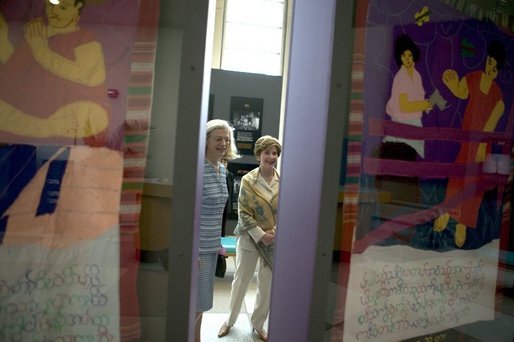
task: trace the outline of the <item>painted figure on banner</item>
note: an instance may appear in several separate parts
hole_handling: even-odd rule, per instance
[[[408,34],[402,34],[395,39],[394,48],[394,59],[399,69],[393,78],[390,97],[386,105],[386,112],[392,121],[411,126],[422,127],[422,116],[432,111],[432,105],[426,97],[421,75],[415,67],[420,57],[420,50]],[[391,135],[385,135],[382,142],[372,154],[376,157],[382,159],[391,159],[409,161],[414,161],[423,159],[425,155],[424,141],[420,139],[409,139]],[[415,204],[420,203],[420,187],[418,177],[401,177],[393,175],[377,175],[376,180],[377,189],[391,194],[392,199]],[[404,131],[408,130],[407,126]]]
[[[83,145],[82,140],[86,140],[85,144],[103,146],[103,142],[97,140],[106,129],[109,122],[109,104],[107,100],[106,73],[102,46],[90,32],[81,29],[78,25],[80,14],[85,4],[85,0],[61,0],[54,4],[50,0],[46,0],[46,20],[41,17],[32,20],[25,24],[24,29],[25,42],[15,48],[10,41],[8,35],[8,24],[0,13],[0,59],[2,63],[0,70],[0,123],[2,140],[18,140],[5,133],[23,137],[23,142],[27,143],[27,138],[69,138],[75,144]]]
[[[366,93],[364,108],[370,120],[366,121],[368,137],[364,143],[366,156],[363,164],[366,176],[361,178],[362,186],[373,189],[378,201],[364,202],[359,210],[356,247],[360,251],[375,243],[383,245],[407,244],[416,248],[441,251],[457,249],[476,249],[498,237],[501,218],[499,214],[506,178],[510,171],[509,135],[512,130],[512,119],[506,114],[511,111],[512,93],[507,91],[511,85],[509,57],[505,49],[507,40],[493,29],[485,43],[477,35],[477,20],[467,20],[465,26],[450,24],[441,31],[439,23],[423,22],[422,26],[411,24],[395,26],[391,39],[394,59],[378,44],[366,59],[365,88],[374,90]],[[436,60],[445,51],[453,57],[441,63]]]
[[[118,222],[119,198],[122,170],[122,158],[120,152],[108,148],[111,107],[107,96],[106,73],[102,46],[91,33],[78,27],[81,12],[86,4],[84,0],[61,0],[56,4],[46,0],[45,5],[46,18],[39,17],[24,24],[24,40],[16,48],[9,40],[9,25],[0,13],[0,57],[2,62],[0,70],[0,142],[13,144],[3,148],[11,154],[21,149],[19,144],[60,145],[50,156],[48,160],[27,184],[11,180],[10,197],[4,201],[2,220],[4,227],[3,244],[38,243],[50,246],[63,246],[76,240],[93,237],[103,233]],[[81,184],[95,181],[100,183],[96,192]],[[43,191],[42,196],[36,203],[30,200],[36,193]],[[50,178],[55,185],[48,188]],[[75,172],[81,172],[81,177],[76,176]]]
[[[386,107],[386,113],[390,116],[393,121],[414,126],[421,127],[423,113],[429,113],[432,109],[432,105],[426,97],[420,73],[416,70],[415,65],[420,57],[420,51],[409,35],[403,34],[395,39],[394,57],[399,69],[393,80],[391,91],[391,96],[388,101]],[[383,140],[386,144],[389,142],[396,144],[404,144],[400,147],[402,155],[413,155],[414,152],[421,158],[425,157],[424,142],[422,139],[417,140],[407,139],[391,136],[385,136]]]
[[[442,75],[443,82],[453,95],[462,100],[467,100],[467,104],[463,115],[462,130],[467,131],[493,132],[505,110],[505,106],[501,89],[495,81],[505,62],[505,49],[499,41],[495,40],[490,42],[488,46],[483,70],[473,71],[460,78],[456,70],[448,69]],[[464,191],[477,185],[484,178],[479,175],[467,175],[463,177],[450,177],[446,191],[446,199],[458,196],[462,197],[456,206],[450,208],[435,220],[433,226],[435,231],[443,231],[447,227],[450,217],[456,221],[455,244],[460,247],[464,245],[466,238],[466,228],[476,228],[479,210],[485,190],[478,189],[467,195],[462,195]],[[462,142],[455,163],[461,164],[478,163],[484,163],[487,155],[491,154],[491,144],[475,142]],[[502,171],[508,174],[509,169]]]
[[[348,145],[349,155],[346,179],[350,187],[357,178],[359,183],[358,198],[355,202],[357,218],[351,205],[343,219],[355,224],[350,252],[349,272],[341,278],[344,289],[340,300],[344,313],[344,341],[410,340],[446,336],[450,328],[496,320],[501,274],[498,264],[502,254],[510,249],[508,230],[511,226],[512,136],[514,125],[514,93],[512,35],[491,22],[470,18],[446,3],[433,2],[430,6],[405,0],[387,2],[370,0],[360,22],[365,23],[365,50],[361,52],[365,62],[356,57],[353,66],[353,92],[350,119],[355,144]],[[396,154],[392,158],[376,152],[396,143]],[[418,100],[416,111],[405,110],[407,101]],[[417,187],[401,182],[411,178],[419,183]],[[401,307],[401,310],[383,311],[384,307]],[[348,256],[342,251],[341,264],[346,263]],[[418,290],[432,288],[420,298]],[[454,338],[466,338],[459,331]],[[403,290],[407,287],[416,290],[411,293]],[[384,179],[389,180],[388,188],[384,187]],[[409,48],[397,51],[402,44]],[[467,267],[470,272],[460,272]],[[404,303],[414,304],[405,308]]]

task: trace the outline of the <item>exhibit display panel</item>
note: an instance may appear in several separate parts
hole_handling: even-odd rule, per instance
[[[344,199],[337,234],[338,277],[332,277],[332,290],[338,294],[335,307],[330,308],[331,325],[341,327],[330,336],[332,341],[448,341],[459,340],[488,341],[493,335],[497,341],[509,341],[513,339],[512,295],[513,279],[511,221],[512,146],[514,121],[513,100],[514,33],[488,17],[467,13],[453,3],[440,1],[370,1],[357,1],[354,53],[349,121],[342,190]]]
[[[149,129],[159,6],[159,1],[112,0],[96,1],[3,1],[0,5],[0,79],[0,164],[0,341],[49,340],[126,341],[142,337],[138,295],[139,221]]]

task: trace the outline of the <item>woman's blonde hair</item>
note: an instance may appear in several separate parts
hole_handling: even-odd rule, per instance
[[[230,142],[226,152],[221,161],[225,163],[231,160],[239,158],[240,156],[238,153],[234,137],[234,128],[225,120],[218,119],[214,119],[207,122],[206,129],[206,138],[208,139],[212,131],[216,129],[224,129],[228,130],[230,138]]]
[[[269,135],[267,135],[260,137],[256,142],[254,148],[254,156],[259,157],[262,152],[271,146],[275,146],[276,147],[278,156],[282,155],[281,154],[281,145],[279,141],[275,138]]]

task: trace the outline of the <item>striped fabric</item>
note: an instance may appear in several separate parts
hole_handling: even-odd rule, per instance
[[[349,268],[353,237],[356,228],[359,190],[359,179],[361,171],[361,159],[363,124],[363,114],[364,62],[365,58],[364,51],[365,21],[368,5],[368,0],[363,0],[356,3],[355,26],[355,32],[353,52],[351,93],[348,134],[347,139],[346,161],[342,161],[342,167],[346,169],[343,187],[343,198],[342,229],[339,249],[341,252],[339,266],[339,284],[336,305],[333,318],[335,322],[342,322],[344,317],[346,297],[347,293],[346,289],[349,279]],[[331,340],[342,340],[336,333]]]
[[[356,27],[354,41],[354,48],[352,70],[352,78],[348,136],[346,168],[346,176],[344,182],[343,222],[342,229],[343,229],[340,249],[343,251],[343,258],[349,257],[348,253],[351,249],[351,243],[357,219],[359,178],[361,171],[361,158],[364,108],[363,103],[364,73],[364,63],[365,21],[368,5],[368,1],[359,1],[357,5],[356,14]]]
[[[209,253],[217,253],[221,247],[220,239],[223,213],[228,197],[228,193],[226,179],[226,169],[223,164],[219,163],[219,176],[215,171],[213,165],[207,161],[204,164],[204,171],[202,199],[201,214],[199,250],[200,254]]]
[[[218,253],[210,253],[206,254],[200,254],[200,267],[197,288],[197,297],[196,312],[204,312],[209,310],[213,307],[214,285],[215,272],[216,268],[217,260]]]
[[[156,50],[160,4],[160,0],[146,0],[140,2],[137,37],[133,48],[129,83],[127,111],[125,120],[124,163],[124,170],[120,210],[120,232],[121,236],[120,263],[120,333],[122,341],[138,340],[141,335],[141,329],[136,289],[138,260],[137,250],[138,244],[139,220],[147,152],[153,87],[155,58]]]

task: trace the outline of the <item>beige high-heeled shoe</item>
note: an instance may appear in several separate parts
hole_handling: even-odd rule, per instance
[[[263,329],[261,330],[254,328],[251,330],[256,333],[258,338],[263,341],[267,342],[268,340],[268,336],[267,332]]]
[[[218,337],[220,338],[225,336],[228,335],[232,326],[228,326],[227,323],[228,322],[224,322],[220,329],[218,333]]]

